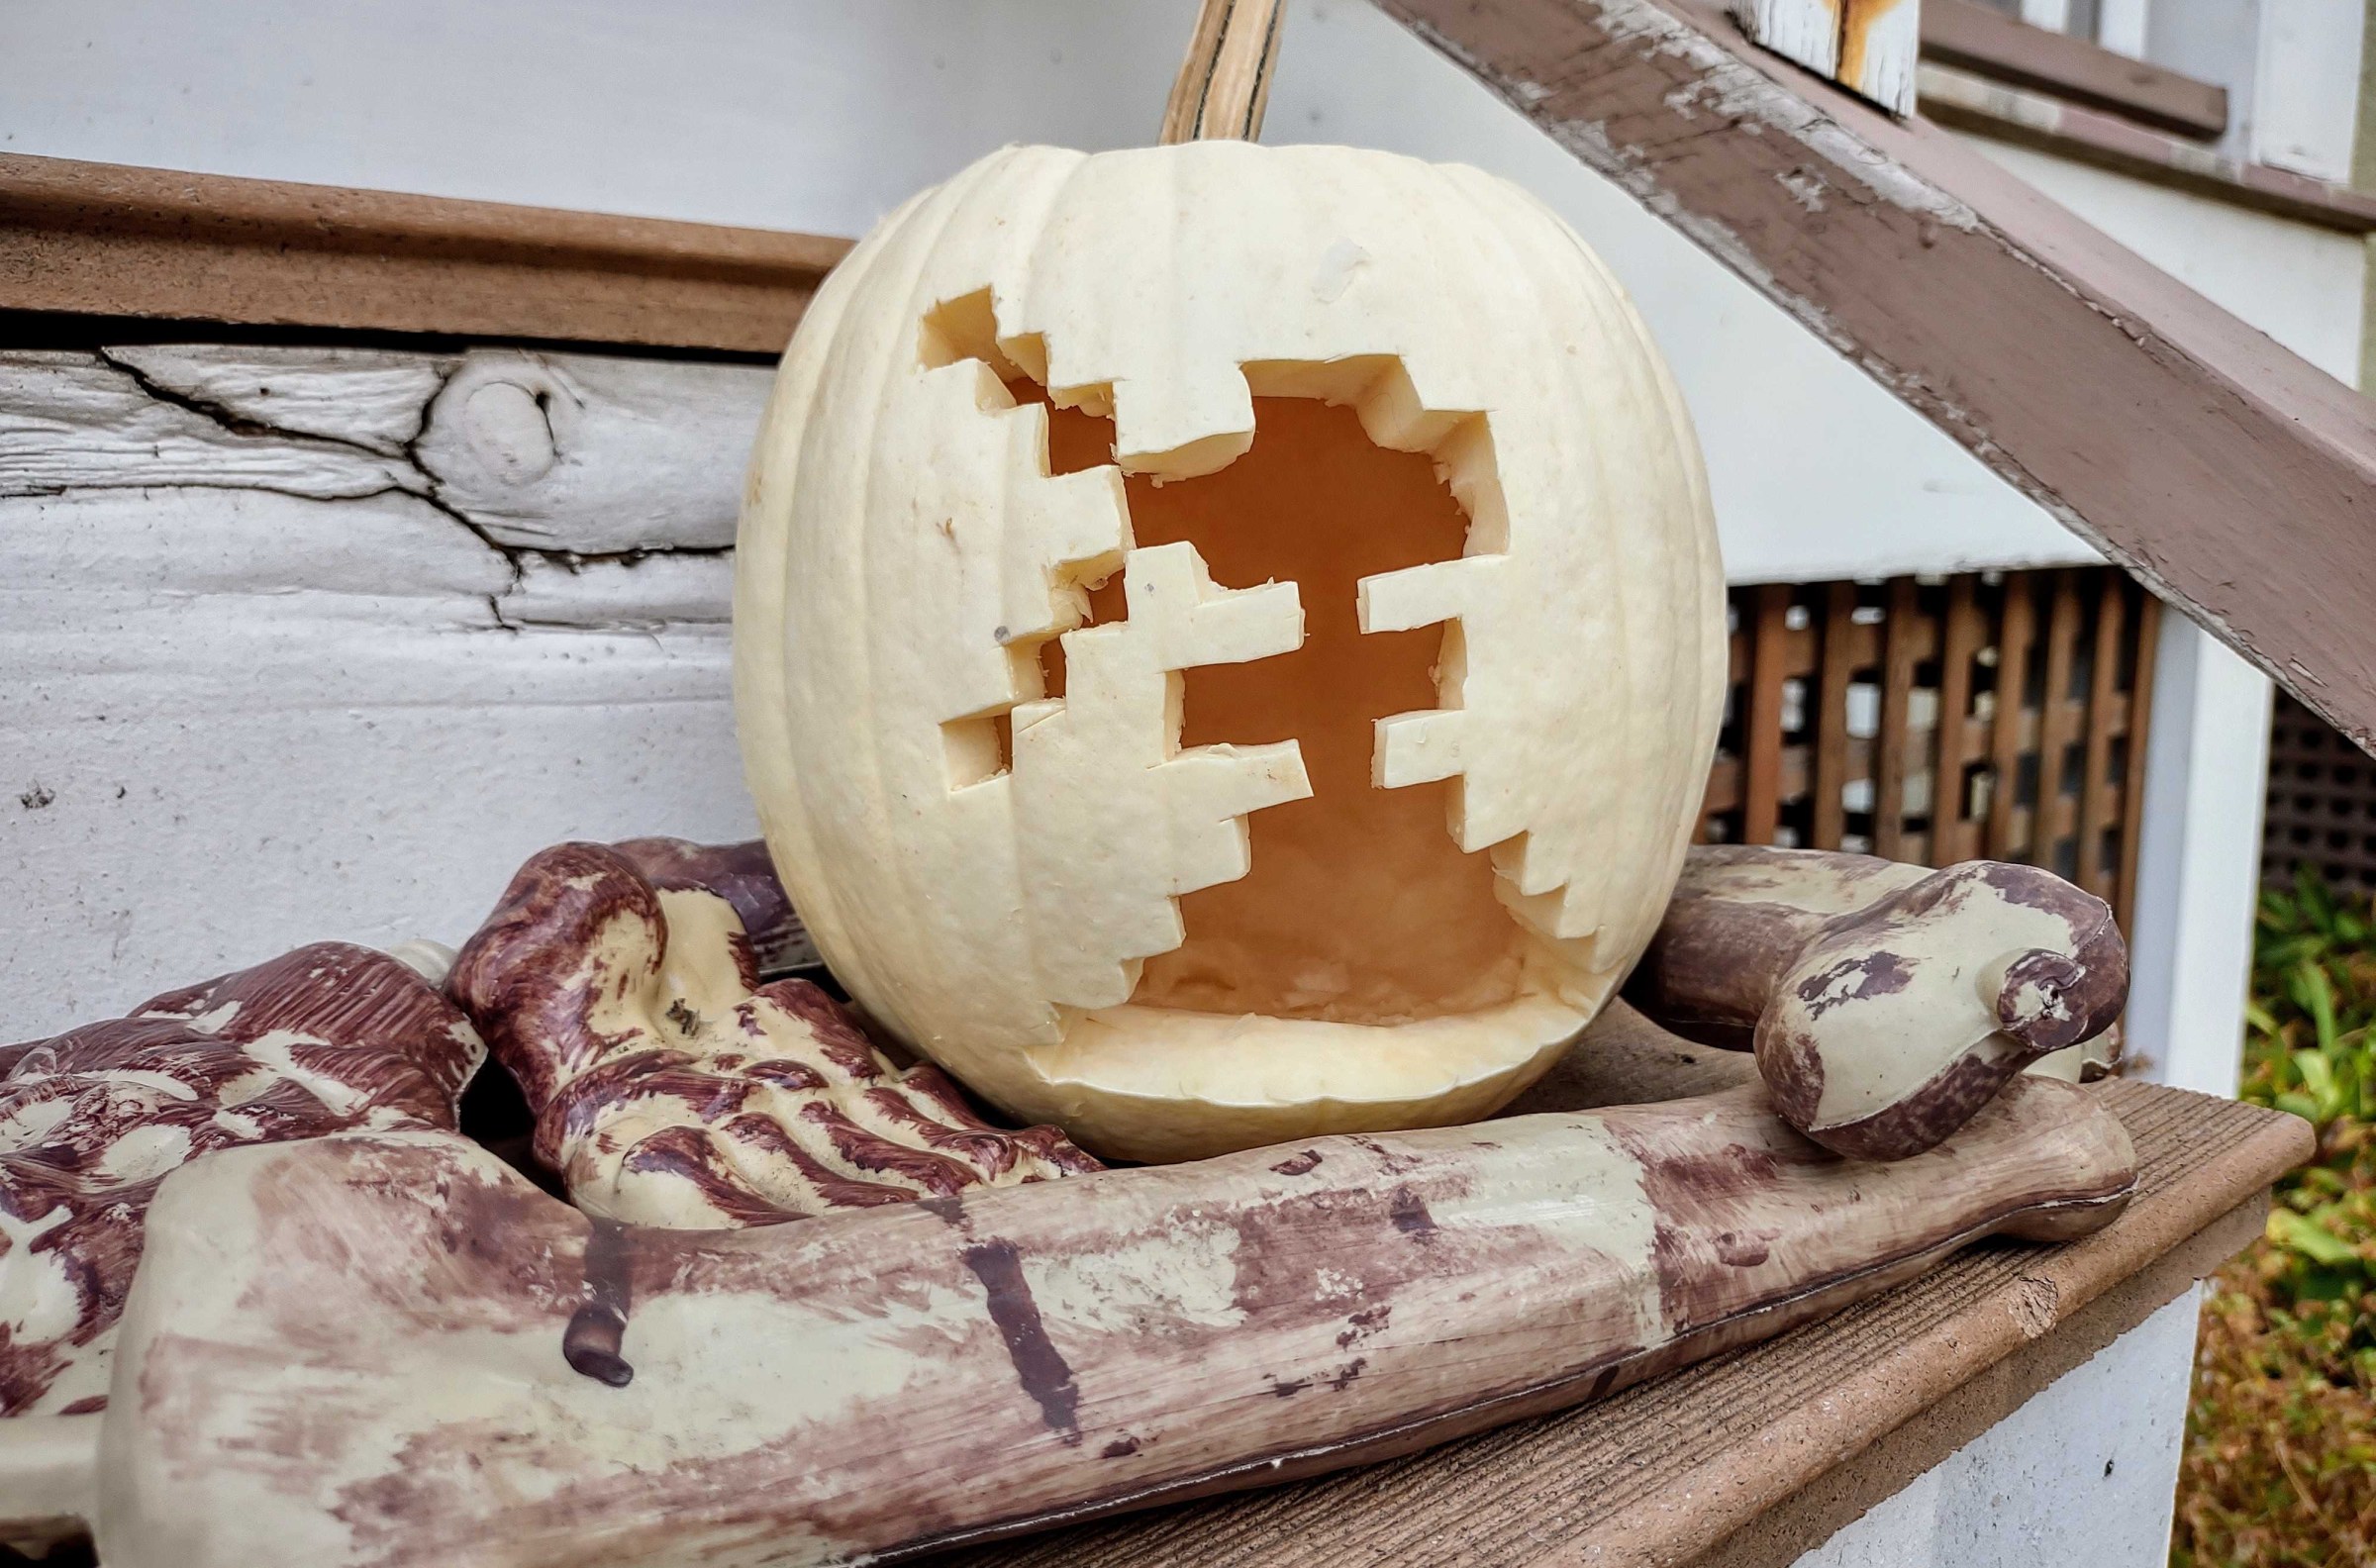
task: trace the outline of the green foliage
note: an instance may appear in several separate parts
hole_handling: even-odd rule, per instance
[[[2221,1273],[2206,1301],[2172,1554],[2173,1565],[2326,1565],[2376,1562],[2376,923],[2365,900],[2339,898],[2307,873],[2291,894],[2264,892],[2258,914],[2252,997],[2247,1008],[2243,1099],[2297,1113],[2315,1125],[2321,1141],[2315,1161],[2281,1183],[2263,1241]]]
[[[2281,1185],[2267,1235],[2280,1263],[2270,1282],[2280,1307],[2297,1312],[2313,1305],[2357,1316],[2345,1348],[2363,1382],[2376,1377],[2376,1151],[2370,1129],[2376,1123],[2376,926],[2364,901],[2339,901],[2306,870],[2293,893],[2264,892],[2257,920],[2253,997],[2248,1007],[2242,1098],[2292,1112],[2312,1122],[2321,1135],[2316,1161]]]

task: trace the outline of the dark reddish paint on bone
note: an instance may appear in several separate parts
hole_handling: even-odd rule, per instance
[[[0,1125],[25,1125],[56,1106],[63,1115],[37,1138],[0,1152],[0,1207],[21,1224],[66,1209],[66,1215],[28,1245],[59,1263],[77,1298],[73,1328],[58,1340],[17,1339],[0,1330],[0,1416],[18,1415],[39,1401],[72,1359],[116,1323],[141,1253],[145,1219],[163,1174],[128,1181],[109,1178],[103,1162],[122,1137],[148,1127],[185,1132],[189,1144],[174,1166],[216,1149],[323,1135],[364,1126],[453,1129],[460,1092],[483,1052],[465,1018],[413,970],[380,951],[329,941],[149,1000],[131,1017],[84,1026],[53,1037],[0,1048]],[[273,1033],[294,1067],[336,1089],[337,1107],[248,1047]],[[73,1402],[78,1413],[104,1408],[103,1395]],[[169,1081],[180,1092],[162,1091],[128,1074]]]
[[[681,1044],[703,1024],[678,997],[652,1029],[607,1034],[592,1022],[599,1005],[657,977],[670,934],[660,891],[713,892],[768,931],[797,929],[797,921],[761,850],[649,839],[619,845],[563,843],[529,859],[456,960],[449,987],[521,1087],[535,1120],[534,1152],[582,1193],[618,1157],[624,1170],[681,1180],[728,1225],[765,1225],[839,1207],[870,1207],[955,1192],[988,1181],[1102,1169],[1055,1128],[999,1129],[979,1118],[939,1068],[895,1069],[830,995],[803,978],[759,984],[749,951],[731,949],[748,996],[735,1005],[751,1056]],[[637,1102],[669,1101],[688,1121],[638,1136],[628,1152],[604,1141],[611,1119]],[[807,1025],[813,1057],[789,1057],[758,1021],[762,1002]],[[899,1136],[859,1124],[827,1093],[853,1087]],[[795,1183],[788,1192],[758,1185],[736,1149]],[[769,1091],[816,1096],[788,1112]],[[607,951],[625,971],[593,961]]]
[[[949,1357],[947,1378],[923,1365],[896,1395],[841,1413],[794,1447],[757,1439],[749,1450],[632,1471],[582,1469],[582,1433],[519,1429],[513,1454],[550,1463],[554,1486],[528,1499],[490,1493],[468,1460],[487,1432],[466,1422],[423,1432],[374,1477],[331,1476],[298,1427],[318,1419],[295,1388],[282,1480],[332,1498],[368,1559],[450,1561],[506,1537],[576,1531],[623,1560],[661,1554],[688,1529],[819,1534],[865,1551],[900,1551],[1103,1501],[1138,1507],[1184,1488],[1256,1484],[1353,1461],[1377,1433],[1408,1446],[1558,1407],[1784,1327],[1903,1277],[1931,1248],[2066,1200],[2065,1234],[2102,1223],[2132,1176],[2094,1098],[2063,1084],[2029,1083],[1982,1111],[1956,1167],[1970,1183],[1845,1163],[1771,1122],[1752,1086],[1679,1105],[1623,1107],[1588,1120],[1641,1162],[1662,1226],[1660,1308],[1709,1324],[1703,1337],[1644,1345],[1630,1315],[1607,1311],[1639,1288],[1638,1254],[1586,1268],[1570,1237],[1546,1270],[1546,1232],[1530,1225],[1446,1226],[1416,1246],[1394,1222],[1398,1187],[1443,1214],[1540,1169],[1458,1132],[1313,1140],[1328,1176],[1282,1184],[1273,1149],[1165,1169],[1104,1173],[1027,1195],[975,1189],[777,1233],[625,1229],[637,1302],[749,1292],[864,1320],[955,1290],[979,1305],[903,1349]],[[561,1332],[585,1297],[587,1221],[458,1147],[418,1142],[316,1150],[255,1185],[262,1250],[278,1262],[239,1310],[239,1333],[258,1342],[339,1341],[341,1293],[401,1312],[424,1332]],[[1047,1315],[1028,1287],[1040,1268],[1090,1270],[1122,1240],[1108,1220],[1121,1209],[1144,1236],[1192,1223],[1234,1231],[1230,1299],[1244,1316],[1230,1324],[1146,1323],[1109,1333]],[[1559,1365],[1508,1363],[1483,1380],[1469,1335],[1480,1317],[1510,1313],[1512,1288],[1567,1308]],[[170,1380],[159,1440],[202,1463],[218,1453],[207,1389],[240,1372],[174,1345],[151,1357],[150,1373]],[[999,1489],[952,1492],[915,1459],[920,1431],[962,1460],[969,1432],[1001,1432]],[[1176,1354],[1198,1400],[1148,1405],[1139,1376]],[[458,1231],[500,1241],[446,1263],[439,1236]],[[1443,1374],[1426,1404],[1398,1403],[1419,1366]],[[1389,1306],[1394,1328],[1336,1341]],[[1750,1236],[1769,1248],[1763,1264],[1738,1261]]]
[[[806,930],[776,874],[763,840],[713,846],[670,837],[647,837],[620,841],[613,846],[658,889],[713,891],[728,899],[740,919],[754,966],[745,976],[755,988],[758,975],[814,958]]]
[[[1020,1255],[1014,1243],[1001,1238],[966,1246],[961,1259],[986,1292],[988,1316],[998,1331],[1023,1389],[1040,1408],[1046,1423],[1068,1445],[1077,1445],[1082,1439],[1077,1418],[1079,1394],[1071,1369],[1049,1339],[1037,1304],[1022,1271]]]
[[[1832,1009],[1848,1003],[1901,992],[1912,982],[1913,972],[1905,960],[1895,953],[1883,951],[1845,960],[1800,982],[1797,988],[1800,999],[1808,1004],[1810,1016],[1818,1019]]]
[[[621,1225],[595,1219],[585,1244],[584,1261],[586,1300],[573,1315],[562,1336],[563,1357],[575,1372],[613,1387],[624,1388],[634,1379],[634,1369],[621,1354],[633,1291],[633,1256]]]
[[[1658,931],[1627,988],[1628,999],[1663,1026],[1712,1044],[1754,1047],[1759,1072],[1781,1117],[1839,1152],[1873,1160],[1903,1158],[1938,1143],[2037,1057],[2098,1035],[2117,1019],[2128,993],[2127,950],[2107,905],[2039,868],[1972,860],[1891,886],[1906,868],[1869,856],[1746,846],[1695,847]],[[1973,1040],[1891,1106],[1847,1126],[1823,1126],[1819,1120],[1827,1073],[1820,1020],[1831,1014],[1916,985],[1924,963],[1901,952],[1908,927],[1952,919],[1983,885],[2012,902],[2058,918],[2069,932],[2073,954],[2034,948],[2010,964],[1995,1009],[2003,1043]],[[1858,904],[1855,890],[1869,882],[1873,894]],[[1852,904],[1844,914],[1820,913],[1842,902]]]

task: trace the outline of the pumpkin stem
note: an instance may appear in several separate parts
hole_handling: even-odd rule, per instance
[[[1172,145],[1197,140],[1257,140],[1264,113],[1280,29],[1280,0],[1203,0],[1188,49],[1169,96],[1159,138],[1161,145]]]

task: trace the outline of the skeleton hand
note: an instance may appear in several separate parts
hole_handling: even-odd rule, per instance
[[[755,1225],[1103,1168],[1051,1127],[1007,1131],[981,1122],[938,1067],[894,1068],[823,990],[801,979],[761,985],[747,931],[798,929],[778,883],[752,871],[750,853],[646,839],[619,846],[567,843],[533,856],[456,960],[449,988],[521,1084],[537,1117],[535,1152],[562,1175],[571,1199],[591,1216],[623,1223],[692,1228]]]

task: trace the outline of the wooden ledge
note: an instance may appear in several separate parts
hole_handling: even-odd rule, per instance
[[[1918,71],[1919,106],[1925,117],[1947,127],[2011,143],[2228,203],[2354,235],[2376,232],[2376,198],[2337,184],[2223,155],[2195,143],[2146,128],[2120,117],[1991,81],[1965,71],[1926,62]]]
[[[2228,129],[2228,103],[2226,88],[2104,49],[2090,42],[2035,26],[1970,0],[1925,0],[1920,19],[1921,57],[1965,68],[2015,85],[2040,89],[2076,103],[2113,111],[2133,120],[2203,139],[2219,138]]]
[[[0,309],[260,326],[286,326],[779,353],[818,282],[849,247],[849,241],[805,235],[169,171],[0,153]]]
[[[1344,1563],[1434,1561],[1496,1565],[1643,1562],[1747,1568],[1785,1563],[1905,1484],[2201,1277],[2258,1233],[2268,1184],[2313,1151],[2309,1127],[2293,1117],[2187,1092],[2116,1080],[2102,1088],[2140,1153],[2140,1190],[2127,1213],[2101,1233],[2061,1247],[1984,1243],[1904,1287],[1778,1339],[1714,1359],[1594,1404],[1386,1463],[1284,1487],[1117,1519],[934,1560],[976,1568],[1339,1568]],[[1723,1063],[1708,1063],[1694,1090],[1730,1080]]]

